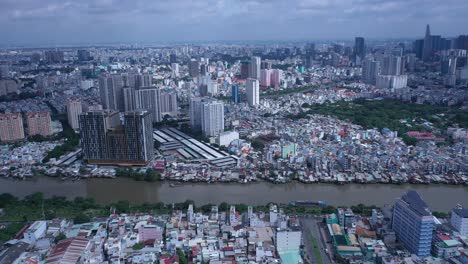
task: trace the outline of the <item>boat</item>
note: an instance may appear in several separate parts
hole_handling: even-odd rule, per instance
[[[289,205],[294,206],[305,206],[303,207],[310,206],[327,206],[327,203],[323,201],[319,201],[301,200],[295,200],[297,201],[293,201],[289,202]]]
[[[170,182],[169,187],[173,187],[171,188],[182,186],[182,184],[180,183],[171,183]]]

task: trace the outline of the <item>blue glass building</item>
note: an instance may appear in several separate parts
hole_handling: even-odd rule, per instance
[[[398,240],[413,254],[417,255],[419,257],[425,257],[430,256],[434,220],[432,214],[427,205],[415,190],[409,191],[395,202],[393,214],[393,219],[392,228],[395,232]]]
[[[237,85],[233,85],[231,89],[231,99],[233,103],[240,103],[240,101],[239,86]]]

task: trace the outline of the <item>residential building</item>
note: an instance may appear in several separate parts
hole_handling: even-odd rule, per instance
[[[236,85],[232,85],[231,90],[231,101],[234,103],[240,103],[240,96],[239,87],[236,83]]]
[[[468,237],[468,209],[464,209],[464,208],[459,207],[452,210],[450,221],[451,225],[463,236]]]
[[[249,78],[246,82],[246,89],[247,101],[250,106],[255,106],[259,104],[259,99],[260,95],[259,92],[260,90],[259,85],[259,81],[256,79]]]
[[[221,101],[213,100],[207,100],[202,102],[200,114],[201,114],[201,130],[204,136],[216,136],[220,134],[220,133],[224,131],[224,105]]]
[[[430,256],[434,219],[430,210],[429,210],[427,205],[415,190],[409,191],[395,202],[393,214],[392,227],[396,234],[397,238],[411,253],[416,255],[419,257],[425,257]]]
[[[24,131],[22,115],[19,113],[0,113],[0,141],[5,142],[20,140],[24,139],[25,136]]]
[[[164,114],[176,115],[178,111],[177,96],[177,92],[174,90],[163,90],[161,93],[160,97],[161,105],[161,113]]]
[[[24,232],[23,236],[24,240],[29,243],[33,243],[44,236],[45,236],[47,228],[47,222],[45,221],[36,221]]]
[[[362,79],[364,83],[369,84],[376,84],[376,79],[380,72],[380,63],[377,61],[370,59],[365,59],[362,64]]]
[[[161,91],[159,88],[151,87],[144,87],[136,90],[135,100],[136,98],[136,109],[143,109],[147,110],[151,113],[153,122],[159,122],[162,120],[161,113]]]
[[[255,56],[251,58],[249,72],[249,77],[252,78],[259,80],[260,78],[261,62],[261,58]]]
[[[272,84],[271,83],[272,70],[268,69],[262,69],[261,71],[260,84],[261,86],[268,87]]]
[[[0,96],[3,96],[9,94],[14,94],[18,93],[19,84],[18,84],[16,80],[10,79],[0,79]]]
[[[281,85],[281,81],[283,77],[282,78],[283,72],[283,71],[279,69],[274,69],[271,71],[271,75],[270,82],[271,87],[277,88]]]
[[[114,110],[125,111],[124,107],[123,98],[122,92],[124,83],[123,79],[121,75],[107,75],[99,77],[99,85],[101,102],[103,105],[104,109],[109,110]]]
[[[83,112],[82,105],[81,101],[76,99],[72,99],[67,102],[67,113],[68,123],[72,129],[76,130],[80,129],[79,128],[78,116]]]
[[[26,123],[28,130],[28,135],[31,136],[35,135],[48,136],[52,135],[51,119],[50,112],[46,111],[41,111],[37,112],[29,112],[25,114],[26,116]]]
[[[135,89],[132,87],[125,87],[123,88],[124,110],[127,111],[132,111],[136,109]]]

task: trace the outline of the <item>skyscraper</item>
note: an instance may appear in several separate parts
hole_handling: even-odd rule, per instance
[[[133,87],[127,87],[123,88],[124,109],[124,111],[132,111],[136,109],[135,90]]]
[[[356,37],[355,39],[354,52],[355,56],[359,57],[360,60],[362,60],[365,58],[366,50],[365,43],[365,39],[362,37]]]
[[[271,84],[271,80],[272,70],[268,69],[262,69],[261,72],[260,81],[260,85],[265,87],[269,87]]]
[[[224,104],[220,101],[214,99],[206,98],[192,98],[190,105],[190,118],[192,129],[197,131],[201,131],[205,136],[215,136],[224,131]]]
[[[376,80],[380,70],[380,63],[377,61],[371,59],[367,59],[363,61],[362,66],[362,80],[364,83],[371,84],[376,84]]]
[[[24,139],[25,135],[24,132],[23,121],[21,113],[0,113],[0,141],[5,142],[20,140]]]
[[[143,88],[136,90],[135,98],[136,102],[136,109],[143,109],[148,110],[151,114],[153,122],[159,122],[162,120],[161,113],[160,92],[160,88],[150,87],[143,87]]]
[[[240,96],[239,91],[239,87],[236,83],[236,85],[232,85],[231,90],[231,101],[234,103],[240,103]]]
[[[173,114],[171,115],[177,114],[178,110],[177,98],[177,94],[175,90],[165,90],[161,91],[161,99],[160,97],[161,105],[161,113],[168,114]]]
[[[88,163],[95,164],[136,165],[146,165],[154,156],[152,133],[152,122],[150,112],[143,110],[133,111],[124,113],[124,126],[121,125],[118,112],[101,110],[103,111],[93,111],[81,113],[79,117],[81,144],[84,158]]]
[[[398,56],[389,55],[385,55],[382,59],[381,65],[381,69],[380,74],[385,75],[402,75],[404,66],[403,62],[402,57]]]
[[[221,101],[213,100],[204,100],[201,105],[201,127],[203,135],[211,137],[212,136],[216,136],[224,131],[224,105]]]
[[[75,130],[79,129],[79,125],[78,118],[79,114],[81,114],[83,110],[82,109],[82,105],[80,100],[74,99],[72,99],[67,102],[67,108],[66,106],[67,112],[68,124],[69,124],[71,128]]]
[[[150,113],[147,111],[143,111],[132,111],[124,113],[124,124],[127,148],[127,159],[131,161],[145,163],[153,159],[154,155],[153,130],[152,122]]]
[[[246,79],[248,78],[250,73],[249,74],[250,66],[250,62],[246,61],[242,61],[241,64],[241,70],[240,68],[241,74],[241,79]]]
[[[273,69],[271,73],[270,84],[272,87],[277,88],[280,86],[282,78],[283,73],[282,70],[278,69]]]
[[[396,232],[397,238],[411,253],[415,254],[419,257],[425,257],[430,256],[431,245],[434,220],[432,214],[427,205],[415,190],[409,191],[395,202],[393,213],[392,229]]]
[[[254,57],[251,58],[249,72],[249,77],[252,78],[259,80],[260,78],[261,59],[262,58],[258,57],[254,56]]]
[[[199,73],[200,66],[199,65],[199,61],[195,59],[191,59],[189,62],[188,66],[189,74],[192,78],[198,77]]]
[[[431,35],[430,30],[430,26],[428,25],[427,24],[426,29],[425,36],[423,45],[422,58],[424,61],[428,61],[431,59],[433,48]]]
[[[247,101],[250,106],[255,106],[259,104],[259,81],[256,79],[249,78],[246,82],[246,89]]]
[[[124,81],[121,75],[114,74],[116,75],[107,75],[99,77],[99,85],[101,102],[103,105],[104,109],[124,111],[124,107],[122,91],[123,87]]]

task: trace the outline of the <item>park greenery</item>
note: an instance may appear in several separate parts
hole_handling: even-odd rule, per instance
[[[399,136],[408,144],[413,145],[416,143],[415,139],[408,137],[405,132],[412,131],[424,131],[439,130],[444,131],[448,127],[456,125],[464,128],[468,128],[468,112],[457,108],[438,106],[423,104],[417,104],[388,99],[380,100],[372,100],[358,99],[352,102],[348,102],[342,101],[334,103],[316,104],[311,105],[307,104],[301,105],[306,110],[296,115],[288,116],[293,119],[305,118],[310,114],[317,114],[333,116],[362,126],[367,129],[374,128],[382,129],[387,128],[398,132]]]
[[[291,94],[299,93],[303,93],[310,92],[316,89],[317,89],[318,86],[301,86],[301,87],[289,89],[276,90],[272,90],[261,94],[261,97],[268,96],[277,96]]]
[[[153,182],[160,181],[161,179],[161,175],[153,170],[152,169],[148,169],[144,172],[140,171],[130,168],[117,168],[116,171],[116,176],[119,177],[124,177],[131,178],[137,181],[142,181]]]

